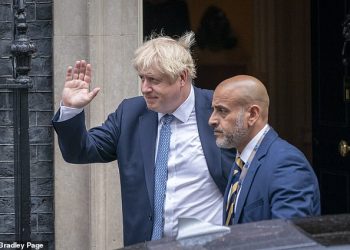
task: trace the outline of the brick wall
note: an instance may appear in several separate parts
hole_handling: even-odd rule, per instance
[[[30,75],[33,81],[33,86],[29,94],[29,127],[30,149],[31,187],[31,228],[33,241],[49,241],[49,249],[53,249],[54,232],[53,199],[53,131],[51,125],[51,118],[53,114],[52,71],[52,0],[26,0],[27,10],[28,35],[36,45],[38,50],[34,56]],[[14,204],[14,151],[13,142],[13,105],[11,90],[2,89],[0,93],[0,241],[9,240],[14,240],[15,225]],[[12,78],[13,70],[10,48],[13,38],[14,25],[13,20],[13,0],[0,0],[0,84],[4,84],[7,78]]]

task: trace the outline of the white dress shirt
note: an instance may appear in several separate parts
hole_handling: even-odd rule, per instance
[[[83,111],[83,108],[73,108],[65,106],[62,105],[62,101],[60,104],[60,115],[58,121],[58,122],[62,122],[66,120],[70,119],[77,115]]]
[[[175,117],[171,124],[171,133],[170,149],[168,163],[168,177],[164,210],[164,236],[176,236],[178,229],[178,217],[192,217],[218,225],[222,225],[223,197],[211,176],[208,169],[199,136],[196,118],[194,89],[191,85],[191,92],[187,99],[176,111],[172,113]],[[159,121],[165,115],[159,113],[158,116]],[[158,128],[158,136],[162,124],[159,122]]]
[[[176,236],[178,229],[178,217],[192,217],[218,225],[222,225],[223,197],[211,176],[208,169],[199,136],[196,118],[195,103],[195,98],[193,86],[191,86],[191,91],[189,96],[186,100],[173,114],[175,117],[171,124],[171,137],[168,164],[168,177],[164,210],[164,236]],[[61,105],[60,116],[59,121],[63,121],[71,118],[80,113],[84,109],[75,109],[66,107]],[[165,114],[158,113],[158,132],[156,150],[157,151],[161,124],[160,120]]]

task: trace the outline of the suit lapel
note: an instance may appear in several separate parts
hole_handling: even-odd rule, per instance
[[[263,159],[267,152],[271,144],[275,139],[278,135],[277,134],[271,127],[270,129],[263,139],[253,160],[249,167],[247,174],[243,182],[239,195],[237,202],[236,210],[234,218],[234,224],[237,224],[242,213],[243,208],[248,195],[256,173],[257,171],[261,165],[261,160]]]
[[[157,112],[149,111],[139,118],[139,127],[140,143],[142,154],[142,159],[144,163],[144,167],[146,184],[150,202],[153,211],[154,178],[155,154],[155,150],[156,142],[158,127],[158,121]]]
[[[211,114],[211,103],[206,100],[204,96],[200,93],[198,88],[194,87],[195,95],[195,100],[196,116],[199,135],[204,154],[210,173],[215,182],[215,177],[222,176],[221,171],[221,156],[220,158],[221,153],[215,142],[215,138],[213,130],[208,124],[209,119]]]

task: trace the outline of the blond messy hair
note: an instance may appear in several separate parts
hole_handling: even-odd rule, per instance
[[[185,69],[188,72],[190,79],[196,78],[196,70],[194,61],[191,54],[191,46],[195,44],[194,32],[187,32],[176,40],[168,36],[152,34],[148,41],[147,41],[136,50],[134,58],[132,62],[134,67],[139,73],[148,71],[151,68],[155,68],[161,72],[159,73],[165,74],[175,80]]]

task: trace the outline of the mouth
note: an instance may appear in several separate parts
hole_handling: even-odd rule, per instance
[[[214,130],[214,135],[217,136],[222,134],[224,133],[220,130]]]
[[[157,100],[155,99],[159,99],[157,97],[153,96],[144,96],[144,97],[147,102],[152,101],[150,102]]]

